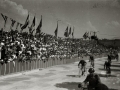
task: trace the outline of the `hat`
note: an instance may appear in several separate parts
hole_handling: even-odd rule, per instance
[[[94,73],[95,72],[94,68],[89,68],[88,72],[90,73]]]

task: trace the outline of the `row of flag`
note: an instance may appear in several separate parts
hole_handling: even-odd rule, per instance
[[[16,28],[17,29],[20,24],[20,28],[23,24],[20,23],[15,21],[14,19],[10,18],[10,19],[12,23],[11,22],[11,27],[9,28],[12,28],[13,27],[15,23],[17,23]],[[3,18],[5,22],[4,25],[4,29],[6,26],[6,25],[8,18],[7,16],[1,13],[1,15]]]
[[[66,37],[70,37],[71,34],[74,39],[74,28],[73,26],[73,31],[71,31],[71,26],[68,30],[68,25],[64,33],[65,38]],[[58,23],[57,21],[57,26],[54,32],[55,33],[55,37],[57,37],[58,31]]]
[[[84,39],[97,39],[97,37],[96,32],[90,31],[86,32],[85,32],[83,36]]]
[[[19,25],[21,29],[21,32],[28,27],[29,29],[29,33],[32,34],[33,32],[34,30],[35,32],[35,26],[36,22],[35,24],[36,20],[35,22],[35,15],[34,17],[31,25],[29,26],[27,26],[31,23],[30,22],[29,12],[28,15],[24,24],[22,24],[19,22],[18,22],[15,20],[11,18],[10,19],[12,23],[11,24],[10,28],[12,28],[13,27],[15,23],[17,23],[16,28],[17,31]],[[40,33],[41,32],[42,22],[42,16],[41,14],[41,19],[39,24],[37,28],[36,29],[36,33]],[[4,25],[4,27],[5,29],[6,25],[8,18],[7,16],[1,13],[1,15],[3,18],[5,22]]]
[[[65,38],[66,37],[69,37],[71,34],[73,38],[74,36],[74,28],[73,26],[73,30],[72,32],[71,28],[72,27],[68,28],[68,25],[64,33]]]
[[[84,40],[85,39],[89,38],[89,32],[85,32],[83,36]]]
[[[12,28],[13,27],[15,23],[17,23],[16,28],[17,31],[19,25],[21,29],[21,32],[28,27],[30,35],[31,33],[32,35],[35,30],[36,30],[36,34],[40,34],[41,33],[42,23],[42,16],[41,14],[41,19],[39,25],[38,24],[37,29],[35,25],[36,25],[36,19],[34,15],[34,17],[31,25],[29,27],[30,21],[29,17],[30,17],[28,12],[28,15],[26,19],[24,24],[22,24],[11,18],[10,19],[12,23],[11,24],[10,28]],[[64,33],[65,38],[66,37],[70,37],[71,34],[72,36],[73,38],[74,36],[74,26],[73,29],[73,33],[71,30],[71,26],[68,30],[68,25]],[[8,17],[5,15],[1,13],[1,15],[3,18],[5,22],[4,25],[4,29],[6,26],[6,25]],[[57,26],[54,32],[56,38],[58,35],[58,20],[57,22]]]
[[[15,23],[17,23],[16,27],[16,31],[19,25],[21,29],[21,32],[28,27],[29,29],[29,33],[32,34],[33,34],[34,31],[36,31],[36,34],[41,34],[42,32],[41,33],[42,23],[42,16],[41,14],[41,19],[36,29],[36,20],[35,16],[34,16],[31,26],[27,26],[30,24],[29,13],[28,14],[28,15],[26,19],[24,24],[22,24],[11,18],[10,19],[12,23],[11,24],[10,28],[12,28],[13,27]],[[70,29],[67,25],[67,29],[66,27],[64,34],[65,37],[70,37],[71,35],[73,39],[74,37],[74,26],[73,28],[73,32],[71,26]],[[88,32],[85,32],[83,36],[84,39],[88,39],[86,38],[91,39],[98,37],[96,36],[96,32],[90,32],[92,31]],[[5,28],[7,21],[8,17],[5,15],[1,13],[2,18],[3,16],[4,22],[5,20],[4,26]],[[58,35],[58,20],[57,22],[57,26],[54,32],[56,38]]]

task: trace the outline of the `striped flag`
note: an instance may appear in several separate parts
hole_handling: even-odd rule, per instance
[[[85,32],[85,34],[83,36],[84,39],[87,39],[89,36],[88,37],[89,33],[87,32]]]
[[[67,37],[69,36],[68,31],[68,25],[64,33],[64,36]]]
[[[11,22],[12,20],[11,27],[13,27],[16,21],[11,18],[10,17]]]
[[[32,23],[31,28],[35,27],[35,15]]]
[[[42,23],[42,16],[41,14],[41,19],[39,24],[37,28],[36,29],[36,34],[39,33],[40,34],[41,33]]]
[[[57,21],[57,26],[55,32],[54,30],[55,36],[56,37],[57,37],[58,31],[58,23]]]
[[[29,33],[31,33],[32,34],[35,29],[35,16],[34,16],[32,24],[29,28]],[[33,30],[33,28],[34,28],[34,29]]]
[[[72,36],[74,39],[74,26],[73,28]]]
[[[4,25],[4,29],[6,26],[7,18],[9,18],[1,13],[1,15],[3,18],[5,22]]]
[[[29,13],[27,17],[27,18],[24,24],[21,28],[22,31],[24,29],[28,26],[29,22]]]
[[[19,25],[21,24],[18,22],[17,21],[16,30],[17,30]]]
[[[71,35],[71,26],[69,30],[69,35]]]
[[[20,23],[18,24],[20,24],[20,28],[24,25]]]

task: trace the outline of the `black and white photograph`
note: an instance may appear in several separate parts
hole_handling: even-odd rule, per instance
[[[0,90],[120,90],[120,0],[0,0],[0,62]]]

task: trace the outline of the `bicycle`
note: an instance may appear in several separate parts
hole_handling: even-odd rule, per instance
[[[80,90],[89,90],[88,88],[88,84],[83,83],[79,83],[81,84],[78,84],[78,88],[80,88]],[[95,88],[92,88],[91,90],[95,90]]]
[[[82,66],[81,64],[78,68],[79,68],[79,76],[83,76],[84,74],[84,77],[87,73],[87,70],[86,65]]]
[[[86,85],[82,83],[80,83],[79,85],[78,83],[78,88],[80,88],[80,90],[88,90],[88,89],[87,85]]]

